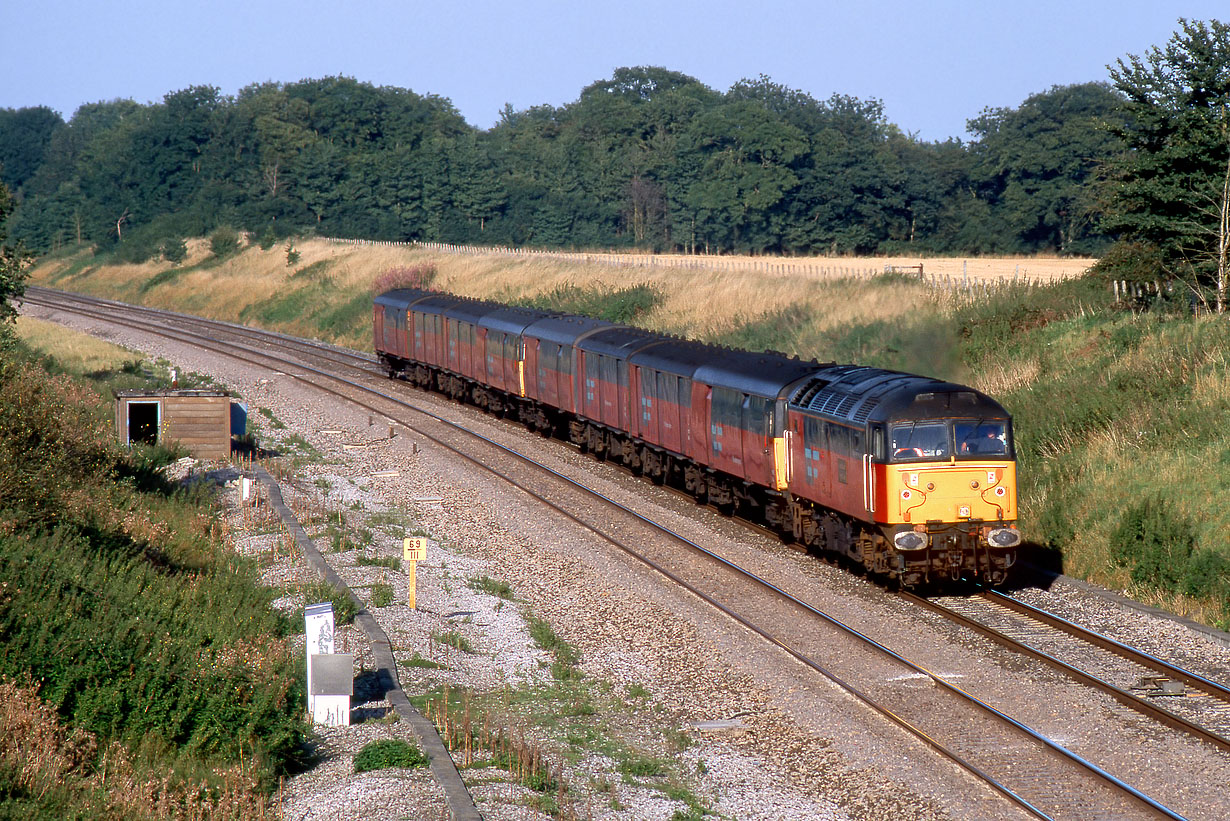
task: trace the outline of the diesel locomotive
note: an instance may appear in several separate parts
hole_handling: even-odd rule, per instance
[[[374,348],[387,373],[567,440],[599,458],[615,461],[653,481],[677,486],[721,511],[760,523],[819,554],[843,558],[858,568],[910,587],[965,578],[995,585],[1005,581],[1020,543],[1011,417],[998,402],[967,386],[877,368],[806,361],[780,354],[723,348],[588,317],[504,305],[427,290],[397,288],[374,299]]]

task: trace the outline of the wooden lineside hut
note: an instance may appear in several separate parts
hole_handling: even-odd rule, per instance
[[[124,391],[116,393],[116,428],[120,443],[142,442],[151,444],[179,442],[195,457],[202,459],[227,459],[231,452],[232,414],[230,394],[226,391],[169,389],[148,391]]]

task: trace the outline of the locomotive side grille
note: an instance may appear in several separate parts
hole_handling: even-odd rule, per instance
[[[831,391],[824,395],[822,403],[818,403],[818,408],[814,403],[813,407],[826,415],[834,415],[837,408],[841,402],[847,395]],[[821,398],[817,396],[817,401]]]
[[[861,423],[866,422],[872,411],[879,403],[879,398],[870,398],[865,400],[854,414],[854,421]]]
[[[841,400],[836,409],[835,415],[839,417],[847,417],[850,411],[859,400],[861,396],[854,394],[848,394]]]

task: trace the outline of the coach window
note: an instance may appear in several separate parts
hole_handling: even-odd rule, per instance
[[[671,375],[659,372],[658,377],[659,388],[658,393],[659,399],[670,404],[677,405],[679,401],[677,388],[678,386],[677,378]]]
[[[765,446],[772,435],[771,419],[768,414],[765,400],[761,397],[744,394],[742,407],[743,413],[743,428],[749,432],[755,433],[763,437]]]
[[[601,359],[601,380],[613,387],[617,387],[619,383],[618,366],[621,362],[617,364],[617,360],[611,357],[603,356]]]

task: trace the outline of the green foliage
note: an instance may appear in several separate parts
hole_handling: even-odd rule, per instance
[[[355,756],[354,761],[355,772],[359,773],[392,768],[416,768],[429,766],[429,757],[416,746],[402,739],[382,739],[367,743]]]
[[[401,558],[394,556],[379,556],[371,557],[361,553],[356,559],[356,564],[362,566],[376,566],[388,568],[397,571],[401,569]]]
[[[394,592],[392,586],[386,583],[378,583],[373,585],[371,589],[370,602],[372,606],[379,607],[386,607],[392,604],[394,599]]]
[[[160,247],[159,252],[162,258],[173,265],[179,265],[187,258],[187,246],[185,242],[182,238],[167,239]]]
[[[977,142],[924,143],[886,120],[881,103],[837,94],[823,101],[764,77],[740,80],[723,94],[682,73],[655,67],[623,67],[587,87],[570,105],[505,111],[499,123],[485,132],[468,126],[446,99],[339,77],[252,85],[230,98],[209,87],[183,88],[148,106],[122,100],[81,106],[67,125],[47,110],[0,111],[0,156],[16,164],[2,173],[22,194],[13,232],[42,251],[79,241],[110,246],[122,213],[127,246],[130,227],[155,226],[155,237],[202,235],[223,222],[251,232],[264,250],[287,234],[525,246],[804,253],[1089,250],[1099,243],[1084,182],[1112,147],[1105,131],[1095,127],[1111,93],[1096,83],[1033,94],[1018,110],[994,109],[974,122]],[[295,268],[300,254],[287,242],[287,265]]]
[[[1093,184],[1099,161],[1120,151],[1118,139],[1106,128],[1116,117],[1123,98],[1103,83],[1090,83],[1062,87],[1029,96],[1017,109],[988,109],[968,124],[978,140],[970,148],[973,159],[970,178],[980,197],[985,198],[1016,242],[1005,251],[1044,249],[1064,254],[1098,254],[1107,242],[1095,225],[1101,208]]]
[[[403,666],[412,668],[435,669],[447,669],[446,665],[427,659],[422,658],[418,652],[415,652],[411,659],[400,662]]]
[[[216,259],[225,259],[239,252],[241,239],[239,233],[233,228],[229,226],[222,226],[215,229],[209,236],[210,252]]]
[[[561,285],[547,293],[523,300],[520,304],[543,309],[579,314],[621,323],[630,323],[650,312],[663,302],[663,294],[651,285],[637,284],[622,288],[598,285],[587,288],[571,285]]]
[[[39,695],[71,726],[96,734],[100,739],[167,751],[171,759],[238,762],[241,755],[267,779],[300,763],[305,730],[299,719],[302,692],[297,657],[283,641],[288,622],[271,608],[272,592],[258,585],[254,567],[226,552],[208,538],[214,517],[204,488],[188,492],[168,482],[156,469],[175,454],[166,450],[116,450],[105,407],[87,406],[95,394],[63,377],[51,377],[28,364],[10,362],[0,369],[0,516],[6,524],[0,548],[0,675],[38,682]]]
[[[327,602],[332,604],[335,622],[337,625],[352,624],[357,610],[357,606],[349,594],[339,590],[323,580],[316,580],[304,586],[302,591],[306,605]],[[303,608],[292,621],[302,629],[304,622]]]
[[[1193,279],[1192,274],[1208,276],[1213,269],[1221,236],[1219,217],[1230,160],[1230,74],[1224,69],[1230,62],[1230,25],[1216,20],[1206,23],[1180,19],[1180,28],[1163,47],[1150,49],[1143,58],[1132,55],[1118,61],[1110,72],[1116,88],[1126,97],[1122,125],[1112,130],[1129,149],[1113,157],[1107,190],[1111,209],[1104,226],[1111,232],[1159,250],[1169,276]]]
[[[558,636],[548,622],[531,614],[525,616],[531,638],[539,648],[551,654],[554,659],[551,665],[552,677],[559,681],[576,681],[582,679],[583,675],[577,667],[581,659],[580,652],[573,646]]]
[[[1188,564],[1191,560],[1196,540],[1195,532],[1187,522],[1179,518],[1161,498],[1150,498],[1128,508],[1124,513],[1120,524],[1112,534],[1110,544],[1112,557],[1118,565],[1131,567],[1132,580],[1168,590],[1176,590],[1187,575]]]
[[[277,243],[277,235],[272,225],[268,225],[261,234],[258,241],[258,245],[261,250],[266,251],[270,250]]]
[[[514,597],[511,587],[506,581],[494,579],[485,575],[470,580],[469,585],[472,589],[479,592],[483,592],[504,600],[512,600]]]
[[[21,243],[11,245],[7,243],[6,222],[12,211],[13,203],[7,187],[0,182],[0,352],[12,345],[13,339],[12,326],[16,317],[16,309],[12,301],[21,297],[25,292],[26,270],[31,259]]]
[[[472,655],[475,651],[469,640],[464,635],[457,631],[450,631],[446,632],[433,632],[431,636],[432,640],[461,652]]]

